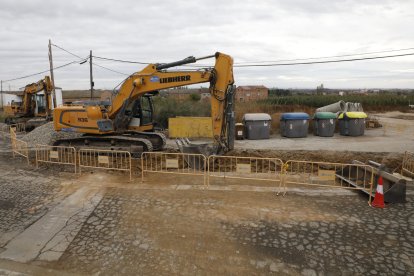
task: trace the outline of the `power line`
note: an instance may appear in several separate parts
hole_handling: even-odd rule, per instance
[[[246,67],[264,67],[283,66],[304,65],[314,64],[335,63],[345,62],[358,61],[365,60],[382,59],[396,57],[409,56],[413,56],[414,54],[414,53],[408,53],[406,54],[390,55],[386,56],[366,57],[362,58],[344,59],[337,60],[319,61],[308,62],[288,63],[283,63],[263,64],[254,64],[238,65],[234,65],[234,67],[239,67],[237,68]]]
[[[103,60],[114,61],[123,63],[127,63],[138,64],[146,65],[151,64],[151,63],[135,61],[124,60],[118,59],[108,58],[97,56],[92,56],[95,58]]]
[[[50,44],[53,46],[67,53],[80,59],[85,60],[85,58],[80,57],[80,56],[73,53],[55,44]]]
[[[404,54],[390,55],[383,56],[367,57],[347,59],[332,60],[322,61],[300,62],[292,63],[282,63],[260,64],[263,61],[260,61],[255,64],[236,64],[233,66],[239,68],[250,67],[264,67],[285,66],[304,65],[317,64],[334,63],[347,62],[367,60],[382,59],[389,58],[407,56],[413,56],[414,53],[408,53]],[[51,70],[45,70],[43,71],[11,79],[5,80],[2,82],[4,83],[27,78],[49,72]],[[336,56],[338,57],[362,55],[377,53],[393,52],[414,49],[414,48],[406,48],[404,49],[400,49],[359,54],[346,55]],[[149,63],[138,62],[136,61],[130,61],[93,56],[94,57],[100,59],[129,63],[142,64],[148,65]],[[82,61],[88,60],[88,58],[83,58],[59,46],[52,44],[54,46],[78,58]],[[111,69],[95,63],[93,64],[104,69],[120,74],[125,75],[129,75],[124,73]],[[75,63],[77,63],[80,61],[74,61],[52,68],[55,70],[68,66]],[[209,66],[195,65],[188,65],[186,66],[200,68]],[[295,59],[298,60],[302,60],[319,59],[317,58],[309,58],[305,59]],[[293,60],[284,60],[287,61],[295,61]]]
[[[94,65],[100,67],[109,71],[117,73],[122,75],[129,76],[129,74],[124,73],[114,70],[98,64],[94,63],[91,63]]]
[[[237,62],[233,64],[235,65],[251,64],[262,63],[270,63],[279,62],[292,61],[309,60],[320,59],[333,58],[344,57],[357,56],[375,54],[395,52],[403,51],[412,50],[414,49],[414,47],[410,47],[412,48],[405,48],[389,50],[378,51],[361,53],[353,54],[349,54],[329,56],[319,57],[302,58],[294,59],[286,59],[270,61],[253,61]],[[111,61],[125,63],[140,64],[145,65],[152,64],[147,62],[135,61],[125,60],[96,56],[92,56],[98,59],[106,60]],[[185,67],[189,67],[200,68],[209,67],[209,65],[181,65]],[[244,66],[234,66],[237,67],[246,67]]]
[[[50,71],[50,69],[36,73],[32,73],[34,74],[27,75],[20,77],[15,78],[6,80],[3,80],[3,83],[27,78],[38,75],[46,73]],[[60,66],[54,67],[53,70],[56,70],[70,65],[76,63],[80,62],[78,61],[74,61],[70,62]]]
[[[401,48],[403,49],[386,50],[382,51],[368,52],[356,54],[350,54],[338,55],[330,56],[318,57],[304,58],[290,59],[286,59],[270,61],[248,61],[235,63],[235,64],[252,63],[262,63],[277,62],[294,61],[307,60],[320,59],[331,58],[344,57],[357,56],[364,55],[377,54],[384,53],[397,52],[402,51],[413,50],[414,48]]]
[[[86,60],[85,59],[77,55],[70,51],[65,49],[64,48],[59,46],[55,44],[51,44],[55,47],[65,52],[82,60]],[[93,65],[100,67],[109,71],[117,73],[123,75],[129,75],[109,68],[96,63],[92,62]],[[86,59],[87,60],[90,58],[88,57]],[[93,57],[95,57],[94,55]]]

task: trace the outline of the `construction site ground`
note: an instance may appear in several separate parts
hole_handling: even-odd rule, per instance
[[[268,275],[414,275],[414,187],[408,187],[407,203],[388,205],[386,209],[376,209],[369,206],[367,195],[358,192],[342,189],[319,189],[314,187],[289,189],[285,196],[276,196],[276,187],[268,187],[252,182],[221,182],[206,189],[200,176],[150,175],[143,184],[137,174],[130,183],[124,173],[89,171],[81,175],[65,170],[43,166],[38,169],[18,157],[12,159],[9,144],[2,141],[0,157],[0,275],[169,275],[173,274],[192,275]],[[283,148],[243,148],[243,143],[256,143],[257,141],[238,141],[234,154],[278,157],[284,159],[319,159],[327,161],[349,162],[353,159],[387,161],[390,167],[397,168],[404,150],[413,150],[414,120],[385,118],[384,121],[393,120],[406,125],[403,132],[411,131],[402,138],[399,130],[388,131],[378,137],[396,145],[392,151],[380,144],[366,142],[365,150],[354,148],[306,148],[298,141]],[[368,130],[365,137],[351,138],[347,137],[335,138],[338,144],[343,140],[365,139],[374,133],[381,134],[383,129]],[[398,142],[404,144],[405,148],[397,147]],[[310,140],[319,140],[310,136]],[[319,147],[326,143],[320,142]]]
[[[337,133],[332,137],[323,137],[315,136],[310,132],[306,138],[291,138],[281,137],[279,133],[271,135],[270,139],[258,140],[235,140],[235,150],[260,150],[267,151],[272,150],[276,151],[289,149],[290,150],[319,151],[339,151],[368,152],[381,152],[402,153],[406,151],[414,151],[414,113],[388,112],[386,113],[378,113],[370,114],[370,116],[378,119],[383,126],[379,128],[365,129],[365,136],[354,137],[346,136],[342,136]],[[170,147],[176,147],[175,140],[172,139],[167,142]],[[198,143],[208,142],[208,139],[196,139]]]

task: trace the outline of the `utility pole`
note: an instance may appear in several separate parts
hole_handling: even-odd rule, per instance
[[[4,105],[3,90],[3,82],[1,79],[1,91],[0,89],[1,93],[1,98],[2,106],[2,110],[4,110]]]
[[[56,107],[57,105],[55,93],[55,84],[54,80],[53,65],[52,49],[51,44],[51,39],[49,39],[49,43],[48,47],[49,49],[48,53],[49,55],[50,71],[52,86],[52,96],[53,106]]]
[[[93,97],[93,90],[94,84],[93,80],[92,63],[92,50],[90,50],[90,55],[89,59],[90,63],[90,98],[92,101]]]

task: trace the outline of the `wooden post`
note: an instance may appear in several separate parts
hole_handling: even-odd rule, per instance
[[[3,82],[1,79],[1,91],[0,89],[1,93],[1,98],[2,106],[2,110],[4,110],[4,105],[3,90]]]
[[[55,93],[55,84],[54,80],[53,65],[52,49],[51,45],[51,41],[49,38],[49,44],[48,46],[49,50],[48,54],[49,53],[50,72],[51,77],[52,89],[52,96],[53,106],[56,107],[57,105]]]
[[[90,55],[89,59],[90,63],[90,98],[92,101],[93,97],[93,90],[94,84],[93,79],[92,62],[92,50],[90,50]]]

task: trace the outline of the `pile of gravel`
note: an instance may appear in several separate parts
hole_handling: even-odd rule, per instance
[[[40,126],[36,128],[32,131],[20,139],[30,144],[28,146],[35,146],[36,144],[51,145],[56,141],[60,139],[71,138],[76,138],[81,136],[81,133],[69,132],[61,132],[63,131],[58,132],[54,130],[53,121],[48,123]]]

